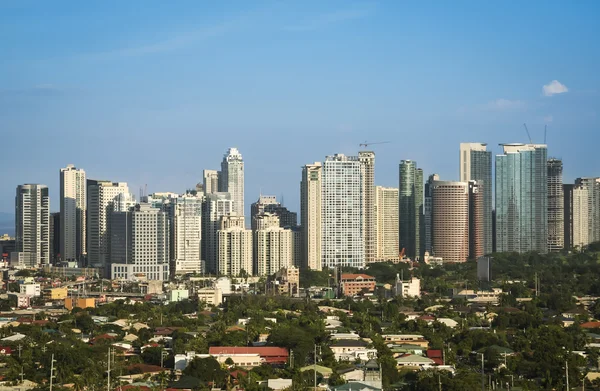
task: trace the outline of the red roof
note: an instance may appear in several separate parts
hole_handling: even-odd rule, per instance
[[[585,322],[581,324],[581,327],[584,328],[589,329],[600,328],[600,321],[592,321],[588,322]]]
[[[289,353],[287,349],[279,347],[217,347],[209,347],[209,354],[213,355],[226,354],[257,354],[267,362],[271,364],[276,363],[286,363],[289,357]]]
[[[154,365],[144,364],[133,364],[127,367],[127,368],[130,372],[134,370],[136,370],[140,372],[141,373],[153,373],[165,371],[164,367]]]
[[[437,358],[441,358],[443,357],[442,352],[441,350],[432,349],[428,349],[426,352],[426,355],[427,357],[432,359]]]
[[[375,277],[364,274],[342,274],[341,279],[344,280],[355,280],[359,278],[362,279],[370,279],[374,280],[376,278]]]
[[[11,355],[12,353],[12,351],[11,347],[5,346],[0,346],[0,355]]]
[[[134,390],[149,391],[151,390],[150,387],[146,386],[141,386],[127,385],[123,385],[125,386],[120,386],[114,389],[116,391],[121,391]]]

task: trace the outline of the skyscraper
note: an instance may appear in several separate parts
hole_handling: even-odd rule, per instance
[[[431,174],[425,184],[424,195],[424,225],[423,233],[424,249],[425,252],[433,253],[433,239],[432,241],[433,234],[432,215],[433,211],[432,198],[432,185],[434,181],[439,181],[440,179],[439,174]]]
[[[219,191],[219,171],[215,170],[203,170],[203,189],[205,194],[209,194],[214,193]]]
[[[60,169],[60,254],[63,261],[82,261],[86,253],[86,220],[87,200],[86,175],[84,169],[78,169],[70,163],[67,167]]]
[[[431,185],[432,197],[433,249],[437,257],[442,257],[444,262],[465,262],[469,257],[469,184],[464,182],[440,181],[433,181]]]
[[[542,144],[503,144],[503,154],[496,156],[496,251],[501,252],[519,252],[536,251],[542,253],[547,252],[548,231],[547,204],[548,200],[547,177],[547,146]]]
[[[202,247],[202,252],[201,256],[205,263],[206,273],[217,273],[217,241],[218,237],[217,232],[220,228],[221,218],[233,213],[233,202],[229,193],[217,193],[207,194],[203,202],[202,217],[202,230],[203,234]]]
[[[367,263],[374,262],[377,257],[377,226],[375,205],[376,199],[374,180],[375,168],[375,153],[371,151],[359,151],[359,160],[362,166],[363,190],[364,235],[365,253],[365,260]]]
[[[573,196],[574,184],[563,184],[564,206],[563,210],[564,212],[564,249],[570,250],[573,246]]]
[[[550,158],[547,163],[548,203],[548,251],[555,252],[562,250],[564,247],[564,196],[562,175],[563,171],[563,164],[561,159]]]
[[[300,187],[301,199],[301,212],[302,258],[301,267],[314,270],[321,270],[321,230],[322,194],[322,166],[320,162],[305,165],[302,170],[302,179]]]
[[[244,163],[241,153],[235,148],[230,148],[224,156],[221,165],[221,171],[219,175],[219,192],[227,192],[231,194],[231,198],[233,202],[233,211],[240,216],[244,216]]]
[[[298,233],[289,229],[285,229],[277,225],[255,231],[257,248],[256,253],[255,269],[256,275],[260,276],[271,275],[279,271],[283,268],[288,268],[294,265],[294,236]]]
[[[591,221],[589,217],[590,215],[590,199],[588,187],[581,184],[576,184],[573,188],[571,193],[572,199],[572,248],[584,249],[591,242],[590,235],[591,231],[589,226]]]
[[[484,217],[484,192],[477,182],[472,180],[468,182],[469,196],[469,259],[478,259],[484,255],[485,234]]]
[[[187,194],[170,199],[167,209],[169,215],[170,225],[170,247],[171,253],[170,257],[173,262],[172,274],[198,273],[204,272],[201,260],[202,198],[195,197]]]
[[[50,219],[48,186],[39,184],[26,184],[17,186],[16,190],[15,209],[15,232],[16,236],[15,249],[16,253],[15,256],[18,260],[19,266],[30,267],[38,267],[50,264]],[[11,253],[11,263],[13,263],[13,256]]]
[[[586,188],[587,192],[588,213],[587,214],[588,221],[587,225],[588,229],[588,239],[589,243],[600,241],[600,178],[594,177],[586,177],[582,178],[576,178],[575,184]]]
[[[323,267],[334,268],[340,266],[347,266],[361,268],[365,267],[364,234],[363,168],[358,156],[346,156],[342,154],[338,154],[331,156],[327,156],[323,166],[322,179],[322,237],[321,246]]]
[[[256,230],[255,217],[265,213],[271,213],[277,215],[280,221],[279,225],[283,228],[293,228],[297,226],[297,213],[289,210],[278,202],[275,196],[267,196],[261,195],[257,201],[251,204],[251,226],[253,230]]]
[[[127,184],[121,182],[117,183],[109,181],[97,180],[87,180],[87,237],[88,265],[91,267],[106,268],[105,273],[109,274],[110,242],[111,237],[110,228],[111,230],[110,222],[115,206],[115,202],[121,194],[129,195],[129,190]]]
[[[231,214],[221,218],[219,229],[217,232],[217,275],[240,276],[243,270],[249,275],[253,274],[253,266],[252,262],[253,246],[252,231],[244,227],[244,217],[236,214]]]
[[[126,212],[116,211],[111,212],[110,230],[111,234],[110,249],[110,279],[118,279],[131,280],[139,275],[143,275],[149,280],[165,281],[169,279],[169,220],[166,212],[144,203],[136,205]]]
[[[405,254],[414,260],[420,257],[422,251],[421,230],[422,219],[424,203],[423,184],[423,173],[422,169],[418,168],[416,161],[406,160],[402,160],[399,167],[399,226],[400,248],[405,248]]]
[[[376,261],[397,261],[399,258],[399,248],[398,229],[399,225],[398,218],[398,208],[399,204],[398,197],[399,192],[397,188],[392,188],[376,186],[376,200],[375,204],[376,214]]]
[[[492,253],[493,249],[492,210],[492,156],[491,151],[487,151],[487,144],[483,143],[460,143],[460,156],[459,161],[460,173],[459,180],[462,182],[476,181],[483,196],[483,205],[482,205],[484,237],[483,249],[485,254]]]

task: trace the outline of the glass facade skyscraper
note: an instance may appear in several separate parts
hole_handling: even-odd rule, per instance
[[[503,154],[496,156],[496,251],[501,252],[520,252],[535,251],[543,253],[547,252],[548,229],[547,206],[548,199],[547,180],[547,146],[542,144],[503,144]]]
[[[421,233],[422,229],[424,200],[423,185],[423,173],[422,169],[418,168],[416,161],[406,160],[402,160],[399,167],[399,226],[400,248],[405,248],[405,254],[410,258],[414,260],[422,254],[424,250],[424,244],[421,240]]]

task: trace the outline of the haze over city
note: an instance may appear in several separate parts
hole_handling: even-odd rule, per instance
[[[458,143],[466,141],[487,142],[494,155],[500,153],[499,142],[528,142],[523,123],[528,125],[534,142],[543,142],[545,124],[548,128],[548,155],[563,158],[565,183],[579,176],[596,175],[600,167],[596,152],[600,139],[598,111],[600,100],[598,2],[461,2],[456,4],[392,2],[295,2],[261,1],[232,4],[185,2],[36,3],[9,1],[0,3],[0,36],[11,38],[0,40],[0,127],[3,137],[4,191],[0,192],[0,211],[14,214],[14,189],[20,183],[43,183],[49,186],[52,212],[58,210],[58,170],[70,162],[85,169],[89,178],[128,182],[134,195],[147,183],[149,192],[166,191],[183,192],[202,180],[202,169],[217,168],[228,147],[235,146],[245,155],[246,208],[261,194],[283,195],[288,208],[299,212],[300,166],[335,153],[357,154],[360,142],[391,141],[373,148],[376,153],[376,185],[398,186],[398,164],[401,159],[415,159],[427,175],[436,172],[444,179],[458,180]]]

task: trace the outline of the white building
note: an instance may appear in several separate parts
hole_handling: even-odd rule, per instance
[[[111,219],[111,251],[110,255],[111,263],[110,267],[111,273],[111,279],[119,279],[132,280],[138,276],[144,276],[149,280],[165,281],[169,279],[169,221],[166,213],[157,208],[153,208],[148,204],[140,204],[126,212],[113,212]]]
[[[204,194],[210,194],[215,193],[219,191],[219,171],[215,170],[203,170],[203,176]]]
[[[322,188],[322,166],[320,162],[304,165],[302,172],[301,191],[301,214],[302,256],[301,267],[314,270],[321,270],[321,236]]]
[[[377,260],[377,228],[376,205],[376,192],[374,183],[375,161],[375,153],[372,151],[359,151],[358,155],[362,170],[361,174],[362,182],[363,231],[364,241],[365,263],[373,262]]]
[[[211,193],[207,194],[203,203],[202,218],[203,234],[201,259],[205,260],[205,268],[208,273],[217,273],[217,232],[220,228],[221,218],[233,212],[233,202],[229,193],[220,193]]]
[[[96,180],[87,180],[87,214],[88,264],[92,267],[105,267],[109,265],[110,257],[110,220],[115,204],[115,199],[121,194],[129,194],[129,190],[127,184],[122,182],[116,183],[108,181]]]
[[[23,295],[30,297],[39,297],[41,294],[41,287],[39,283],[25,283],[19,285],[20,294]]]
[[[235,215],[221,217],[221,228],[217,233],[217,275],[238,276],[243,269],[248,275],[252,275],[252,231],[244,228],[244,217]]]
[[[244,164],[242,156],[237,148],[230,148],[224,156],[221,165],[221,171],[219,177],[219,192],[229,192],[233,201],[233,211],[241,216],[245,216],[244,209]]]
[[[196,293],[199,301],[203,301],[208,305],[213,305],[218,306],[222,304],[223,300],[223,294],[219,287],[215,286],[216,287],[206,287],[198,289]]]
[[[342,154],[337,154],[332,156],[328,156],[323,166],[322,183],[322,238],[321,242],[322,260],[322,266],[330,268],[343,265],[362,269],[365,265],[364,222],[363,199],[363,170],[359,158],[355,156],[346,156]]]
[[[86,174],[83,169],[78,169],[70,163],[67,167],[60,170],[60,254],[63,261],[81,261],[86,254],[86,227],[87,193]]]
[[[258,276],[272,275],[284,268],[288,268],[294,265],[294,235],[299,234],[291,230],[282,228],[277,225],[268,227],[264,229],[257,230],[255,234],[256,238],[256,256],[255,271]]]
[[[169,208],[169,212],[171,223],[171,242],[172,258],[174,265],[173,271],[175,274],[198,273],[203,272],[201,257],[202,205],[202,199],[189,195],[184,195],[172,199]]]
[[[398,274],[396,280],[395,287],[395,291],[396,295],[404,298],[411,297],[416,298],[421,297],[420,279],[413,277],[409,280],[403,281]]]
[[[48,186],[37,184],[25,184],[17,186],[16,193],[16,205],[15,226],[16,230],[15,253],[22,253],[17,257],[19,264],[14,266],[27,267],[38,267],[49,264],[50,260],[50,220]],[[11,264],[13,263],[11,255]]]
[[[399,192],[397,188],[391,188],[376,186],[376,201],[375,205],[376,215],[376,226],[377,250],[376,261],[399,261],[399,245],[398,241],[399,235],[399,197],[398,199]]]
[[[572,231],[573,241],[572,246],[580,249],[586,247],[590,242],[589,231],[589,222],[590,224],[589,212],[590,208],[588,187],[581,185],[576,185],[573,187],[572,200]]]

